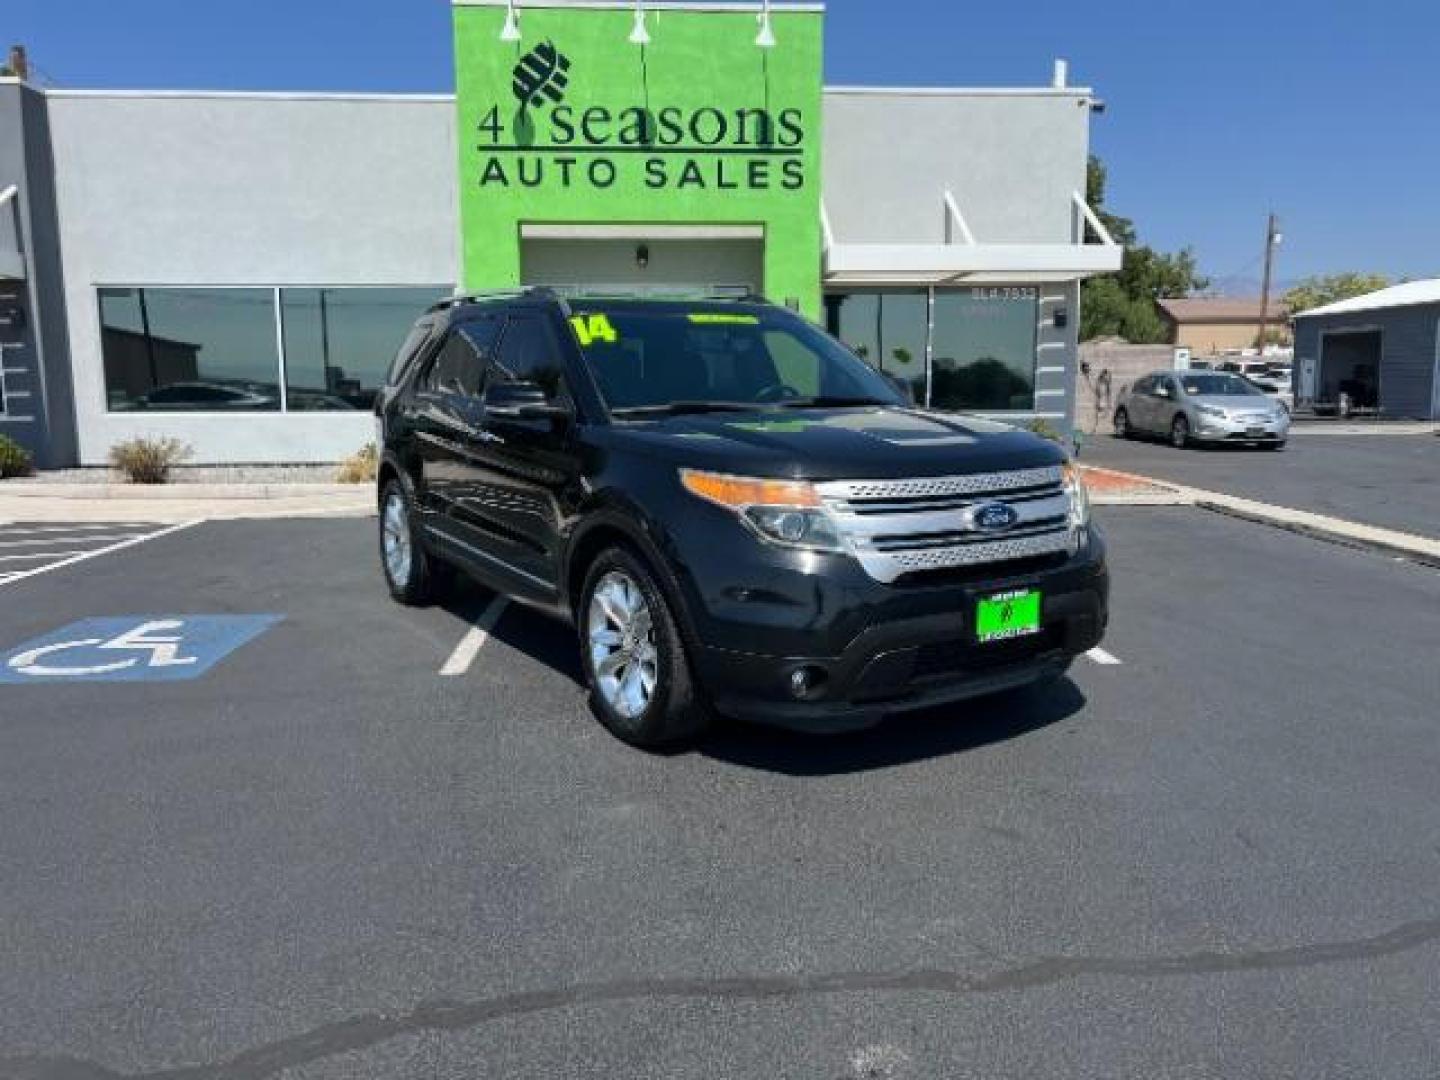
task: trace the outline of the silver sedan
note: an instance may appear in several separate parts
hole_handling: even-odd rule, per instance
[[[1237,375],[1210,371],[1159,372],[1138,379],[1122,392],[1113,417],[1116,436],[1151,435],[1166,437],[1176,448],[1198,443],[1238,443],[1278,450],[1287,443],[1291,417],[1283,405]]]

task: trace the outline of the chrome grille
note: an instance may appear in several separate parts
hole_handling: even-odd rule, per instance
[[[1057,466],[1014,471],[927,478],[892,480],[840,481],[817,484],[824,498],[850,502],[860,500],[893,500],[917,498],[930,498],[959,495],[995,495],[1029,487],[1058,486],[1062,480],[1062,469]]]
[[[1059,465],[1014,471],[914,479],[839,481],[816,484],[817,490],[863,568],[874,580],[892,582],[907,574],[1022,559],[1068,551],[1070,544],[1068,499],[1063,488],[1063,472]],[[1018,516],[1011,529],[997,532],[977,527],[973,509],[993,501],[1005,502]]]

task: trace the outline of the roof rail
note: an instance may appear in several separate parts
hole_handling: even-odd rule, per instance
[[[764,301],[764,297],[749,286],[675,287],[672,291],[663,288],[602,285],[564,284],[537,290],[561,299],[651,299],[659,301],[708,300]]]
[[[749,286],[717,286],[695,289],[677,288],[672,292],[654,289],[613,286],[590,286],[578,285],[533,286],[467,291],[438,301],[428,309],[428,313],[448,310],[462,304],[499,300],[525,298],[545,299],[557,302],[568,316],[570,301],[590,299],[647,299],[677,301],[716,300],[743,301],[763,303],[768,302],[764,296]]]
[[[539,290],[530,288],[513,287],[509,288],[460,292],[436,302],[427,310],[431,312],[443,311],[465,303],[521,297]]]

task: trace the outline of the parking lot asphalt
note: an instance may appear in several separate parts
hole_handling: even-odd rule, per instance
[[[1311,434],[1299,429],[1281,453],[1237,447],[1176,449],[1161,441],[1120,440],[1107,433],[1089,437],[1082,448],[1082,461],[1177,483],[1440,539],[1440,437],[1433,435],[1361,435]]]
[[[23,523],[0,520],[0,585],[31,577],[93,558],[103,556],[163,534],[185,527],[149,522],[100,523],[86,522],[59,522]]]
[[[586,713],[570,633],[523,609],[506,607],[463,675],[439,674],[491,597],[471,588],[444,607],[408,610],[390,603],[377,576],[372,521],[210,523],[0,588],[0,656],[76,621],[103,616],[279,615],[198,679],[0,687],[0,1078],[614,1077],[1433,1077],[1440,1061],[1440,668],[1440,573],[1186,508],[1106,508],[1115,589],[1109,665],[1081,659],[1070,683],[899,720],[871,733],[825,740],[730,726],[690,753],[647,757],[612,740]]]

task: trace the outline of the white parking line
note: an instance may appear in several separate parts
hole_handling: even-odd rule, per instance
[[[34,552],[22,554],[0,555],[0,562],[31,561],[42,559],[59,559],[82,553],[87,549],[72,549],[63,551],[41,552]]]
[[[468,671],[477,655],[488,639],[501,615],[508,604],[508,598],[496,595],[457,646],[440,670],[439,675],[448,677],[463,675]]]
[[[1107,651],[1099,647],[1095,647],[1088,651],[1086,655],[1095,662],[1103,666],[1108,666],[1121,665],[1122,661]]]
[[[50,535],[37,538],[12,540],[7,538],[0,540],[0,548],[29,547],[58,544],[108,542],[130,539],[143,534],[135,533],[103,533],[98,534],[70,536],[64,535]]]
[[[57,570],[124,549],[198,525],[202,520],[192,520],[171,526],[92,550],[72,555],[61,553],[62,557],[60,561],[36,568],[8,574],[0,579],[0,585],[7,585],[42,574]]]
[[[31,535],[78,532],[102,532],[118,530],[128,530],[149,528],[155,523],[132,522],[80,523],[36,525],[13,522],[0,522],[0,534]]]

